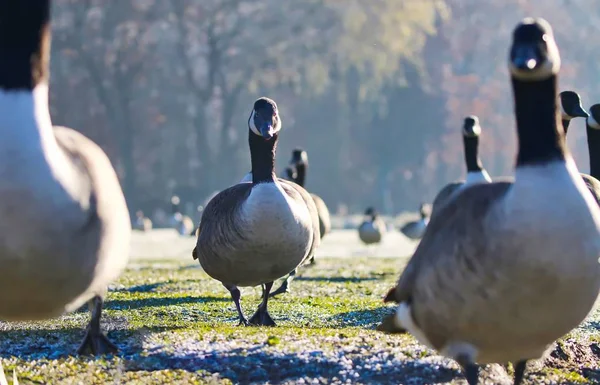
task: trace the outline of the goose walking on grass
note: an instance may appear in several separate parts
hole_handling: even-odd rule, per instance
[[[7,321],[25,321],[50,319],[75,310],[87,302],[91,312],[91,319],[78,352],[95,354],[114,353],[119,349],[101,332],[100,324],[103,304],[108,284],[119,276],[128,261],[131,224],[125,200],[116,174],[106,154],[93,142],[78,132],[66,127],[53,127],[48,106],[48,92],[50,49],[50,16],[51,2],[47,0],[25,1],[0,0],[0,270],[5,272],[0,280],[0,319]]]
[[[570,123],[572,119],[580,117],[583,118],[587,118],[589,115],[587,111],[583,108],[581,98],[577,92],[569,90],[565,90],[567,91],[562,91],[559,95],[560,108],[561,116],[562,123],[565,135],[567,134]]]
[[[308,166],[308,156],[305,150],[298,148],[292,151],[292,157],[289,166],[285,168],[286,179],[292,181],[300,186],[304,188]],[[331,223],[329,210],[323,200],[317,194],[309,193],[314,202],[317,210],[320,234],[321,240],[331,229]],[[286,277],[279,288],[271,293],[271,297],[290,292],[290,286],[297,273],[297,268]],[[315,256],[313,255],[308,262],[311,266],[315,264]]]
[[[278,178],[274,174],[275,153],[282,124],[276,103],[270,99],[263,97],[255,101],[248,123],[249,144],[251,156],[251,182],[242,182],[220,192],[205,206],[199,228],[197,244],[193,252],[194,259],[198,259],[206,273],[223,284],[230,292],[239,316],[240,324],[275,326],[274,322],[268,312],[268,299],[274,281],[288,274],[310,258],[320,243],[319,225],[316,207],[308,192],[295,183]],[[263,299],[256,312],[248,321],[245,317],[240,304],[240,287],[263,285]]]
[[[454,197],[456,192],[469,185],[480,183],[491,183],[491,178],[483,166],[479,154],[479,138],[481,134],[481,127],[477,116],[471,115],[464,119],[462,131],[464,150],[465,162],[467,171],[466,180],[454,182],[448,184],[438,193],[433,202],[432,207],[432,214],[439,210],[440,206],[444,204]]]
[[[190,217],[181,213],[180,208],[180,198],[177,196],[173,196],[171,199],[172,210],[172,214],[169,220],[170,226],[174,229],[181,235],[190,235],[194,234],[194,223]]]
[[[561,60],[550,26],[545,20],[526,18],[515,28],[509,58],[517,131],[519,141],[514,181],[473,185],[463,190],[431,219],[427,231],[396,285],[387,295],[385,301],[399,303],[395,314],[385,319],[377,329],[393,333],[408,331],[421,342],[460,363],[470,385],[478,384],[478,363],[513,363],[515,367],[514,385],[522,382],[528,360],[540,358],[554,341],[578,326],[592,309],[600,288],[600,209],[586,187],[566,146],[557,104],[557,79]]]
[[[150,218],[145,217],[145,216],[142,210],[138,210],[136,213],[136,218],[133,224],[133,229],[146,232],[152,230],[153,224]]]
[[[384,221],[380,218],[378,213],[373,207],[369,207],[365,212],[366,219],[359,225],[358,230],[358,234],[360,239],[364,244],[368,245],[380,243],[386,231],[386,226]]]
[[[409,222],[402,226],[400,230],[405,236],[411,239],[416,240],[421,239],[423,236],[427,227],[429,221],[429,217],[427,208],[425,204],[421,203],[419,207],[419,211],[420,217],[418,220]]]

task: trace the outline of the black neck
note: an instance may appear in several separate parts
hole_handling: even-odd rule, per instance
[[[562,119],[562,125],[564,130],[565,136],[566,136],[569,127],[570,121],[569,119]]]
[[[306,170],[307,166],[303,163],[300,163],[296,165],[296,174],[295,183],[296,183],[301,186],[304,187],[306,179]]]
[[[589,155],[590,165],[590,175],[596,179],[600,179],[600,129],[595,129],[587,125],[587,138]]]
[[[173,204],[172,205],[172,213],[175,214],[179,212],[179,205]]]
[[[463,136],[464,148],[464,152],[467,169],[467,172],[473,172],[480,171],[483,169],[481,161],[478,154],[479,136]]]
[[[278,135],[276,132],[271,140],[266,140],[249,129],[249,144],[251,156],[252,172],[252,180],[254,184],[266,182],[274,182],[275,178],[275,156],[278,139]]]
[[[557,108],[557,76],[552,76],[547,79],[539,81],[523,81],[513,78],[512,83],[515,102],[515,113],[519,142],[517,161],[517,166],[531,165],[560,160],[564,160],[566,151],[564,133],[560,120],[559,112]]]
[[[8,90],[24,89],[31,90],[37,85],[47,80],[49,73],[50,41],[50,0],[25,1],[21,0],[0,0],[0,88]]]

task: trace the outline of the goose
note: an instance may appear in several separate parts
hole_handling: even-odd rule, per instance
[[[127,205],[116,173],[108,157],[98,145],[73,129],[52,124],[48,103],[50,44],[51,39],[50,20],[51,2],[47,0],[31,2],[0,0],[0,148],[0,270],[6,272],[0,280],[0,319],[7,321],[30,321],[50,319],[71,312],[88,302],[91,318],[77,353],[105,354],[119,350],[102,332],[100,327],[103,304],[108,284],[120,275],[128,261],[131,227]]]
[[[462,129],[465,161],[467,171],[466,180],[454,182],[448,184],[442,188],[435,198],[432,205],[432,214],[439,210],[439,207],[448,201],[452,197],[456,195],[454,193],[469,185],[479,183],[490,183],[491,179],[485,168],[484,168],[480,159],[478,150],[479,146],[479,138],[481,134],[481,127],[477,116],[472,115],[465,118]]]
[[[600,104],[596,104],[590,107],[590,113],[586,119],[586,126],[588,147],[590,167],[590,174],[581,173],[582,178],[598,204],[600,205],[600,134],[600,124],[598,123],[600,120]]]
[[[306,151],[300,148],[295,148],[292,153],[292,157],[290,163],[295,167],[295,173],[292,173],[292,180],[300,186],[305,188],[305,184],[308,166],[308,156]],[[319,219],[319,226],[321,239],[331,231],[331,226],[330,213],[325,203],[321,197],[314,193],[310,193],[316,205]],[[310,262],[310,263],[314,263],[314,255]],[[289,176],[289,171],[286,170],[286,174]]]
[[[194,223],[190,217],[181,213],[179,208],[180,204],[180,198],[177,196],[173,196],[171,199],[172,210],[172,214],[169,220],[170,226],[174,229],[181,235],[189,235],[194,233]]]
[[[376,210],[372,207],[368,207],[364,214],[367,218],[362,222],[358,228],[358,232],[360,240],[367,245],[378,243],[380,243],[386,231],[386,226],[382,219],[379,216]]]
[[[420,219],[418,220],[409,222],[402,226],[400,230],[405,236],[411,239],[416,240],[422,238],[427,227],[429,220],[427,209],[425,204],[421,203],[419,207]]]
[[[564,90],[559,95],[560,107],[562,123],[564,130],[566,136],[571,120],[578,117],[585,118],[589,116],[588,112],[583,108],[581,98],[577,92],[569,90]]]
[[[220,192],[207,204],[202,214],[196,246],[192,253],[194,259],[198,259],[205,272],[214,279],[220,281],[230,293],[236,307],[241,325],[276,326],[268,311],[268,299],[274,281],[293,271],[312,256],[320,243],[317,209],[308,192],[295,183],[274,177],[275,154],[282,123],[275,101],[264,96],[255,101],[248,123],[248,131],[252,170],[252,181],[239,183]],[[261,285],[263,289],[262,301],[254,315],[248,321],[244,316],[240,303],[240,287]]]
[[[145,217],[143,211],[139,209],[136,213],[136,219],[134,223],[133,228],[136,230],[144,231],[149,231],[151,230],[153,226],[152,222],[149,218]]]
[[[590,174],[581,173],[581,176],[598,204],[600,204],[600,182],[598,179],[600,170],[595,170],[596,174],[592,173],[593,166],[594,152],[592,149],[594,145],[590,145],[590,132],[594,138],[594,130],[589,123],[589,113],[583,108],[580,95],[574,91],[567,90],[561,92],[559,95],[561,118],[564,129],[565,135],[567,135],[569,125],[571,120],[577,117],[586,118],[586,123],[588,135],[588,143],[590,158]]]
[[[561,60],[550,26],[546,20],[526,18],[514,30],[509,59],[518,141],[514,181],[472,185],[464,189],[451,201],[440,209],[440,215],[432,216],[427,231],[400,277],[396,286],[389,291],[384,301],[399,303],[394,314],[385,318],[377,329],[391,333],[408,331],[422,343],[459,362],[470,385],[478,384],[478,363],[513,363],[515,368],[514,385],[521,385],[528,360],[542,357],[553,342],[580,324],[592,309],[600,288],[600,209],[587,189],[566,146],[557,103],[557,79]]]
[[[287,180],[291,180],[303,188],[305,187],[306,173],[308,166],[308,156],[306,151],[300,148],[297,148],[292,151],[292,156],[290,161],[290,165],[284,171]],[[316,194],[310,192],[310,195],[316,205],[321,239],[331,230],[331,223],[329,210],[323,200]],[[294,269],[282,283],[280,287],[271,293],[271,297],[290,292],[290,285],[298,271]],[[307,263],[311,265],[315,265],[315,256],[313,255]]]

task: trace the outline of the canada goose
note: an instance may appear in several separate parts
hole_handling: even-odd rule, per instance
[[[286,167],[285,172],[287,180],[291,180],[300,186],[304,188],[306,179],[306,171],[308,167],[308,156],[306,151],[297,147],[292,152],[292,157],[290,161],[290,166]],[[329,210],[323,200],[317,194],[309,193],[316,206],[321,240],[331,229],[331,223]],[[297,273],[297,269],[294,269],[282,283],[279,288],[271,293],[271,297],[284,293],[288,293],[290,291],[289,287],[294,278]],[[308,263],[314,266],[315,262],[315,255],[313,254]]]
[[[145,217],[143,211],[139,210],[136,213],[136,219],[133,225],[133,229],[143,231],[147,231],[151,230],[153,226],[152,222],[149,218]]]
[[[0,319],[7,321],[29,321],[53,318],[75,310],[88,301],[92,317],[77,353],[101,354],[118,351],[117,347],[102,333],[100,326],[102,307],[109,282],[118,277],[127,264],[131,230],[130,216],[116,173],[105,153],[93,142],[78,132],[66,127],[53,127],[48,106],[48,88],[51,32],[50,27],[50,0],[29,2],[1,0],[0,6],[0,175],[0,270],[7,273],[0,280]]]
[[[581,98],[579,94],[575,91],[565,90],[567,91],[562,91],[559,95],[562,124],[564,129],[565,135],[567,134],[569,126],[571,120],[578,117],[587,118],[589,115],[587,111],[583,108]]]
[[[427,227],[429,220],[428,212],[427,212],[425,203],[421,203],[419,208],[420,218],[419,220],[409,222],[402,226],[400,230],[405,236],[411,239],[416,240],[422,238]]]
[[[170,226],[176,230],[180,235],[188,235],[194,233],[194,223],[190,217],[181,213],[179,208],[180,202],[180,198],[177,196],[173,196],[171,199],[172,210],[172,214],[169,220]]]
[[[526,18],[514,29],[509,61],[519,142],[514,181],[473,185],[463,190],[431,219],[426,233],[394,288],[387,295],[385,300],[400,303],[395,314],[385,319],[377,329],[393,333],[407,330],[421,342],[456,360],[463,366],[469,385],[478,384],[478,368],[475,363],[515,363],[515,385],[521,384],[528,359],[540,358],[552,343],[578,325],[592,308],[600,288],[600,209],[587,189],[566,146],[557,106],[557,76],[560,66],[560,59],[550,26],[545,20]]]
[[[582,107],[580,95],[576,92],[567,90],[560,93],[559,96],[562,123],[564,128],[565,136],[567,133],[570,122],[573,118],[580,117],[586,118],[586,123],[588,134],[588,147],[591,149],[589,141],[589,133],[592,132],[592,138],[594,135],[594,129],[587,124],[587,119],[589,116],[588,112]],[[592,194],[596,201],[600,204],[600,181],[598,181],[599,174],[594,175],[590,171],[590,174],[581,173],[581,176]],[[590,164],[593,164],[592,160],[594,151],[590,151]]]
[[[382,238],[386,231],[386,226],[379,216],[377,212],[373,207],[368,207],[364,214],[367,218],[362,222],[358,228],[358,232],[360,240],[364,243],[368,245],[381,242]]]
[[[220,192],[205,207],[200,224],[197,244],[193,252],[194,259],[198,259],[206,273],[223,284],[230,292],[237,309],[241,324],[275,326],[274,322],[268,313],[267,304],[273,281],[288,274],[313,255],[320,242],[317,211],[313,200],[303,188],[292,182],[274,177],[275,154],[280,130],[282,126],[276,103],[268,98],[262,97],[255,101],[248,123],[252,170],[252,181],[237,184]],[[263,299],[256,312],[249,321],[244,317],[240,304],[240,286],[252,286],[263,285]]]
[[[433,200],[432,209],[432,214],[439,210],[439,207],[455,195],[454,193],[466,186],[476,183],[490,183],[492,180],[486,170],[481,163],[479,156],[479,137],[481,134],[481,127],[479,124],[479,119],[476,115],[466,116],[463,124],[462,131],[465,159],[465,163],[467,167],[467,176],[465,180],[450,183],[443,187]]]
[[[590,173],[588,174],[581,173],[582,178],[598,204],[600,205],[600,124],[598,123],[600,120],[600,104],[594,104],[590,109],[590,113],[586,120],[586,126],[588,147],[590,167]]]

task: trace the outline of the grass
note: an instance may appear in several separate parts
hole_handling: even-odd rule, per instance
[[[292,292],[270,301],[270,312],[278,328],[238,327],[236,312],[228,293],[219,283],[209,278],[190,257],[189,264],[171,260],[133,261],[127,271],[111,289],[106,302],[103,324],[109,336],[122,350],[117,356],[97,357],[73,357],[89,315],[83,310],[52,321],[36,323],[0,323],[0,356],[10,384],[15,369],[20,384],[147,384],[312,383],[373,383],[456,384],[464,382],[459,368],[453,361],[440,357],[407,335],[390,336],[375,331],[374,327],[392,309],[383,305],[382,297],[394,283],[405,260],[378,258],[319,258],[316,266],[305,268],[291,286]],[[600,314],[596,313],[587,323],[564,338],[546,361],[531,365],[526,383],[586,384],[600,381],[598,341]],[[242,292],[242,304],[248,317],[253,313],[260,300],[260,289],[244,288]],[[489,365],[481,375],[497,384],[509,381],[507,372],[500,365]]]

